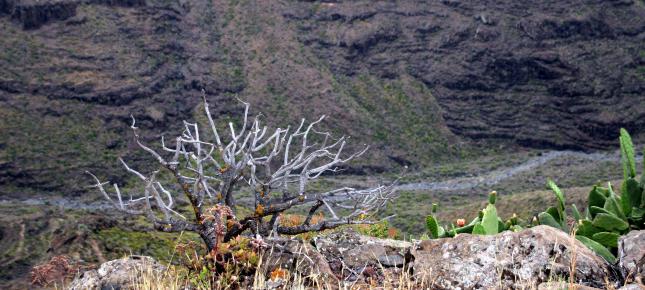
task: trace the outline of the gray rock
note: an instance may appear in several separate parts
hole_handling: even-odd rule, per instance
[[[641,284],[645,283],[645,230],[638,231],[632,231],[623,236],[619,239],[618,258],[618,263],[621,273],[626,281],[636,281]]]
[[[137,278],[141,273],[145,273],[149,271],[162,272],[166,270],[166,267],[160,264],[150,257],[144,256],[131,256],[126,258],[109,261],[103,264],[96,270],[92,270],[84,272],[71,283],[68,289],[73,290],[106,289],[132,289]]]
[[[315,241],[316,248],[323,254],[328,261],[340,263],[345,267],[357,270],[369,265],[380,266],[378,265],[399,267],[403,266],[405,262],[405,254],[408,253],[412,243],[388,239],[382,239],[360,235],[351,229],[346,231],[339,232],[316,238]]]
[[[393,254],[395,255],[390,255],[380,256],[378,260],[383,266],[390,267],[403,267],[405,263],[405,260],[403,256],[398,254]]]
[[[266,251],[262,265],[261,273],[272,273],[275,269],[279,268],[287,270],[291,273],[296,272],[305,277],[316,277],[322,280],[331,281],[336,278],[332,272],[324,256],[323,256],[310,245],[298,239],[277,239],[273,240],[268,240],[269,247]]]
[[[571,270],[572,262],[575,261],[575,281],[580,285],[605,288],[605,279],[614,280],[607,262],[595,254],[579,242],[560,230],[546,226],[539,226],[518,232],[506,232],[493,236],[488,236],[461,234],[454,238],[422,241],[410,252],[414,257],[413,271],[418,281],[425,281],[427,288],[465,289],[498,287],[505,288],[533,288],[541,283],[561,279],[567,281]]]
[[[642,284],[629,284],[617,289],[620,290],[645,290],[645,286]]]
[[[539,285],[537,289],[540,290],[601,290],[598,288],[590,287],[582,285],[577,284],[573,284],[566,282],[546,282],[539,284]]]

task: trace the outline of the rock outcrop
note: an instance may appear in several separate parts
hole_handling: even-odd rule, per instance
[[[69,285],[69,290],[91,290],[114,289],[134,289],[134,287],[144,273],[149,273],[154,272],[161,273],[167,269],[150,257],[142,256],[131,256],[129,257],[111,261],[104,263],[96,270],[92,270],[84,272]]]
[[[476,289],[500,287],[505,289],[509,288],[524,287],[531,288],[545,282],[561,279],[567,280],[573,273],[575,282],[581,285],[602,288],[606,285],[606,280],[615,281],[617,277],[613,273],[609,264],[576,240],[560,230],[546,226],[539,226],[518,232],[507,231],[493,236],[469,235],[458,235],[454,238],[423,241],[411,251],[414,261],[413,269],[416,276],[433,287],[445,289]]]
[[[262,264],[261,273],[271,273],[278,269],[283,269],[295,272],[304,277],[313,277],[328,281],[333,281],[336,277],[329,267],[329,265],[323,255],[314,249],[309,244],[299,240],[278,240],[270,242],[265,259]]]
[[[645,284],[645,230],[641,230],[639,231],[631,231],[626,235],[621,237],[619,241],[618,258],[618,264],[624,279],[629,282],[634,281],[641,284]]]
[[[76,10],[79,5],[86,4],[102,4],[112,6],[119,6],[128,7],[145,5],[145,0],[41,0],[0,0],[0,15],[7,14],[14,20],[21,24],[24,29],[36,29],[50,22],[66,20],[76,15]]]
[[[288,278],[301,277],[303,282],[334,288],[338,285],[395,288],[401,286],[414,289],[558,289],[570,287],[583,290],[615,288],[625,283],[619,273],[614,273],[614,267],[573,238],[560,230],[546,226],[539,226],[518,232],[505,232],[492,236],[461,234],[453,238],[419,241],[413,243],[362,236],[351,230],[343,231],[317,237],[309,243],[296,239],[270,239],[259,272],[267,274],[264,286],[271,288],[282,288]],[[134,257],[106,262],[99,269],[86,272],[72,283],[71,289],[100,289],[104,287],[128,288],[135,279],[131,276],[146,269],[160,273],[165,269],[148,257]],[[622,239],[623,258],[641,255],[638,265],[642,266],[642,240],[636,231]],[[619,266],[633,272],[634,264],[620,262]],[[637,281],[623,289],[638,289],[644,286]]]
[[[478,139],[508,139],[532,147],[595,148],[611,145],[615,139],[616,125],[621,124],[635,131],[643,130],[645,111],[637,108],[645,99],[642,93],[645,85],[642,76],[643,59],[641,43],[645,36],[645,12],[637,1],[590,1],[580,5],[569,2],[474,1],[432,1],[421,3],[413,1],[341,1],[321,7],[316,3],[301,3],[301,8],[287,13],[300,28],[299,39],[318,56],[328,60],[332,71],[348,76],[374,74],[383,79],[396,79],[404,75],[410,75],[423,82],[437,99],[448,127],[458,135]],[[616,54],[616,50],[633,49],[633,53]]]

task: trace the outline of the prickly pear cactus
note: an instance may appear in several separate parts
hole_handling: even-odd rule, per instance
[[[588,196],[588,206],[584,215],[580,213],[576,206],[572,204],[571,211],[576,220],[575,229],[577,239],[601,256],[611,262],[616,259],[614,255],[617,250],[618,238],[631,230],[645,228],[645,195],[644,191],[645,185],[645,174],[641,175],[640,183],[636,178],[637,174],[634,150],[631,138],[626,130],[621,129],[619,139],[624,180],[621,187],[621,195],[616,194],[610,182],[606,187],[594,186]],[[564,195],[554,182],[550,181],[548,185],[552,190],[558,199],[558,207],[551,207],[537,216],[540,223],[567,230],[566,223],[566,212],[564,208]]]
[[[436,204],[433,205],[433,214],[426,217],[426,225],[429,237],[434,238],[453,237],[458,234],[468,233],[469,234],[493,235],[505,230],[512,230],[517,231],[523,229],[519,224],[518,216],[516,215],[504,223],[498,216],[495,204],[497,197],[497,192],[493,191],[489,195],[489,203],[471,222],[467,224],[462,219],[461,224],[452,224],[450,229],[448,230],[442,227],[434,214],[436,211]]]

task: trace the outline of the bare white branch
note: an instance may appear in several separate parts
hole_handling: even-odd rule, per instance
[[[345,187],[321,191],[312,190],[312,184],[328,174],[336,174],[348,163],[361,156],[367,151],[368,145],[349,153],[348,144],[349,138],[344,136],[334,140],[331,134],[317,129],[326,117],[322,116],[309,124],[303,118],[294,131],[291,127],[271,129],[261,123],[261,114],[249,120],[250,103],[240,101],[244,106],[241,128],[237,128],[232,121],[227,124],[229,136],[220,135],[203,91],[204,108],[213,141],[205,141],[199,123],[183,122],[183,131],[176,137],[174,146],[167,146],[165,138],[161,138],[161,154],[155,151],[140,140],[134,115],[131,126],[135,141],[140,148],[152,155],[159,165],[158,169],[150,173],[139,171],[129,166],[123,159],[119,158],[126,171],[144,182],[144,191],[125,202],[118,186],[114,183],[114,193],[108,193],[97,177],[89,172],[101,194],[119,210],[132,214],[146,214],[152,222],[162,230],[190,230],[198,231],[210,249],[220,240],[219,235],[229,239],[248,229],[264,236],[272,231],[279,234],[294,234],[331,228],[345,224],[366,223],[364,215],[374,215],[389,201],[397,195],[393,185],[370,188],[355,188]],[[233,213],[237,206],[234,191],[245,184],[254,194],[255,213],[238,221]],[[309,212],[303,224],[284,228],[278,224],[280,214],[294,207],[309,207]],[[192,206],[195,215],[194,220],[188,222],[186,216],[175,208],[178,195],[183,195]],[[321,209],[329,213],[331,217],[314,223],[312,216]],[[225,219],[233,219],[236,226],[224,226]],[[175,182],[168,180],[168,174],[162,175],[162,171],[170,174]],[[265,216],[272,216],[271,221],[266,221]]]

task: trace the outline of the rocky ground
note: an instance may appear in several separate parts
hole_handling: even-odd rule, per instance
[[[316,289],[371,289],[379,286],[388,289],[601,289],[642,289],[643,270],[645,257],[643,231],[633,231],[620,240],[620,260],[617,265],[611,265],[588,249],[574,238],[559,230],[548,226],[539,226],[518,232],[506,232],[493,236],[485,236],[462,234],[450,239],[431,240],[408,242],[380,239],[362,236],[350,231],[320,236],[308,243],[297,240],[282,239],[269,241],[269,247],[265,253],[262,265],[258,270],[262,274],[256,275],[252,285],[261,287],[253,289],[290,289],[289,287],[307,285]],[[137,275],[152,272],[159,276],[167,269],[150,258],[136,256],[104,263],[99,269],[86,272],[70,284],[72,289],[99,289],[116,286],[127,287],[135,283]],[[299,282],[294,281],[297,276],[304,277]],[[239,277],[235,281],[243,281],[245,277]],[[288,273],[283,276],[274,273]]]

